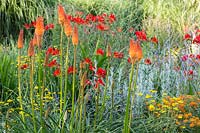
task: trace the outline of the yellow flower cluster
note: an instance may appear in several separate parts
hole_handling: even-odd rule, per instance
[[[182,95],[178,97],[174,97],[166,96],[159,101],[154,100],[154,97],[146,96],[147,103],[146,101],[146,103],[148,111],[149,111],[156,117],[168,116],[173,117],[180,129],[186,129],[184,128],[191,129],[200,128],[200,119],[198,116],[198,114],[200,106],[200,98],[197,97],[199,96],[191,95]]]

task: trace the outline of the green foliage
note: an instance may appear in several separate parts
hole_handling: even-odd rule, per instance
[[[16,72],[17,72],[15,68],[16,68],[16,55],[8,51],[11,49],[7,48],[9,49],[2,49],[2,51],[0,53],[0,61],[1,59],[0,68],[0,91],[1,89],[0,95],[0,99],[5,100],[11,96],[12,98],[11,94],[15,93],[15,92],[17,89],[17,85],[16,78],[17,80]]]
[[[158,33],[160,37],[165,40],[168,33],[170,32],[170,35],[171,33],[173,39],[180,41],[184,35],[184,31],[186,28],[191,29],[198,25],[200,21],[200,13],[199,15],[200,7],[200,1],[196,0],[167,0],[169,1],[163,0],[144,0],[143,4],[144,10],[144,14],[146,19],[143,21],[143,25],[147,32],[147,33],[152,35],[156,33],[158,36]]]
[[[16,36],[24,23],[29,23],[34,20],[35,20],[36,17],[40,15],[45,16],[47,19],[48,17],[47,13],[49,12],[48,10],[53,6],[54,6],[56,2],[51,0],[44,0],[46,1],[40,0],[1,0],[0,3],[0,24],[2,28],[0,31],[0,42],[5,42],[5,41],[9,42],[11,35],[15,40],[17,36]]]

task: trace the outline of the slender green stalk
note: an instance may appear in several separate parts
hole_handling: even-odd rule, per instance
[[[74,117],[74,113],[75,109],[74,105],[75,95],[75,77],[76,63],[76,48],[77,48],[75,44],[74,47],[74,56],[73,71],[73,76],[72,91],[72,107],[71,116],[70,129],[70,133],[73,133],[73,129]]]
[[[108,79],[110,64],[110,57],[108,57],[108,65],[106,71],[107,72],[106,77],[106,82],[104,92],[104,94],[102,106],[100,118],[101,121],[103,114],[103,113],[105,109],[105,104],[107,93],[108,83]]]
[[[34,68],[34,57],[30,57],[30,98],[31,102],[32,116],[34,128],[34,132],[36,133],[37,132],[36,127],[35,115],[34,110],[34,105],[33,90],[33,82]]]
[[[67,90],[68,88],[67,89],[68,83],[68,70],[67,72],[68,68],[68,62],[69,62],[68,58],[69,50],[70,42],[70,38],[69,36],[68,40],[66,52],[65,68],[65,79],[64,94],[64,108],[66,106],[67,98]],[[61,132],[64,133],[64,125],[65,121],[62,122],[62,127]]]
[[[43,89],[44,91],[44,86],[41,85],[44,83],[40,83],[43,81],[41,76],[42,70],[41,55],[41,50],[42,49],[38,48],[38,84],[40,99],[40,123],[42,128],[41,132],[43,133],[44,132],[44,128],[43,115],[43,91],[44,93]]]
[[[134,103],[135,94],[137,87],[138,71],[139,69],[139,62],[137,65],[136,72],[136,76],[134,82],[133,90],[132,95],[132,101],[130,107],[130,115],[129,126],[131,126],[132,114],[132,106]],[[129,127],[129,131],[130,133],[130,129]]]
[[[66,52],[66,56],[65,69],[66,70],[65,75],[65,82],[64,95],[64,104],[66,104],[66,101],[67,97],[66,99],[67,95],[67,91],[68,87],[67,89],[68,83],[68,71],[67,71],[69,66],[68,65],[69,59],[68,61],[69,57],[68,59],[69,50],[70,42],[70,38],[68,38],[68,42]]]
[[[22,121],[25,122],[23,108],[22,99],[21,84],[21,67],[20,69],[21,65],[21,49],[19,49],[18,52],[18,89],[19,97],[20,109],[22,113],[21,112],[22,117]]]
[[[128,128],[129,124],[128,126],[129,122],[129,113],[130,103],[131,89],[132,80],[134,71],[134,63],[132,63],[131,71],[130,75],[128,93],[126,105],[126,110],[124,122],[124,126],[123,133],[128,133]]]
[[[82,133],[84,133],[85,128],[86,116],[86,102],[84,98],[83,97],[84,101],[82,102],[84,102],[83,106],[84,110],[84,115],[83,122],[82,126],[83,124]]]
[[[81,91],[80,94],[81,92],[80,99],[80,113],[79,126],[79,130],[81,133],[82,127],[82,115],[83,111],[82,113],[84,101],[84,86],[81,87]]]
[[[97,119],[98,115],[97,117],[99,109],[98,107],[99,101],[99,88],[97,86],[97,89],[95,99],[95,107],[96,105],[95,109],[94,122],[94,128],[96,128]]]
[[[61,26],[60,41],[60,116],[62,114],[63,102],[63,66],[62,68],[63,64],[63,58],[62,60],[63,56],[63,43],[62,45],[63,41],[63,27]]]

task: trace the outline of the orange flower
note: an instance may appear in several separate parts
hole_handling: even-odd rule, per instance
[[[44,25],[44,18],[40,16],[40,17],[37,18],[36,23],[35,32],[36,36],[43,36],[45,30]]]
[[[196,102],[192,101],[192,103],[191,101],[189,105],[192,107],[197,108],[198,104]]]
[[[36,39],[38,41],[36,41],[39,48],[41,48],[41,44],[43,35],[45,30],[44,25],[44,21],[43,17],[38,17],[36,21],[35,33]],[[34,36],[33,43],[35,46],[35,38]]]
[[[64,31],[67,37],[71,36],[72,34],[72,28],[69,18],[68,20],[67,16],[64,22]]]
[[[34,50],[33,39],[32,39],[29,44],[28,52],[28,56],[34,56]]]
[[[37,44],[37,38],[36,34],[34,34],[33,41],[33,45],[36,46]]]
[[[18,41],[18,47],[19,49],[23,48],[23,39],[24,31],[22,30],[21,29],[19,34]]]
[[[78,45],[78,29],[76,23],[74,26],[72,37],[72,41],[73,45]]]
[[[140,44],[133,39],[130,39],[130,42],[129,55],[132,60],[132,63],[136,63],[134,62],[139,61],[141,60],[143,56],[142,49],[140,46]]]
[[[63,25],[65,20],[65,11],[62,5],[59,4],[57,9],[58,13],[58,20],[59,24]]]

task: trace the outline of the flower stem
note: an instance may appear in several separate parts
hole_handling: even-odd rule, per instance
[[[74,56],[73,71],[73,76],[72,91],[72,107],[71,116],[70,129],[70,133],[73,133],[73,129],[74,117],[74,113],[75,109],[74,105],[75,95],[75,76],[76,62],[76,45],[74,45]]]
[[[21,84],[21,67],[20,69],[21,65],[21,49],[19,49],[18,52],[18,89],[19,97],[20,109],[22,113],[21,112],[23,124],[25,122],[23,108],[22,99]]]
[[[40,83],[43,81],[41,76],[42,72],[42,68],[41,57],[41,50],[42,49],[38,48],[38,70],[39,68],[38,73],[38,82],[39,86],[38,84],[40,99],[40,123],[42,128],[41,132],[43,133],[44,131],[43,114],[43,92],[44,86],[41,85],[44,83]],[[45,76],[44,74],[43,76]]]
[[[137,87],[137,82],[138,74],[139,66],[139,62],[137,65],[136,72],[136,76],[134,82],[133,90],[132,95],[132,99],[130,107],[130,115],[129,126],[131,126],[132,114],[132,106],[134,103],[135,94]],[[130,133],[130,129],[129,127],[129,131]]]
[[[69,36],[68,40],[66,52],[65,68],[65,79],[64,94],[64,108],[66,106],[67,98],[67,91],[68,87],[67,89],[68,83],[68,70],[67,72],[68,68],[68,58],[69,50],[70,42],[70,38]],[[65,121],[62,122],[62,127],[61,132],[63,133],[64,131],[64,125]]]
[[[63,53],[63,49],[62,45],[63,41],[63,27],[61,26],[60,41],[60,116],[62,114],[62,110],[63,106],[62,107],[63,97],[63,69],[62,71],[63,67],[62,69],[63,63],[63,59],[62,61]]]
[[[36,133],[37,132],[36,127],[35,115],[34,110],[34,105],[33,90],[33,80],[34,66],[34,57],[30,57],[30,98],[31,102],[32,116],[34,128],[34,132]]]
[[[129,112],[130,102],[131,88],[132,81],[134,70],[134,63],[132,63],[131,71],[130,75],[128,93],[126,105],[126,110],[124,122],[124,126],[123,133],[128,133],[128,128],[129,124],[128,126],[129,122]]]
[[[97,118],[98,113],[99,109],[98,110],[99,100],[99,88],[97,86],[97,90],[95,98],[96,107],[95,108],[94,122],[94,128],[96,128]]]
[[[108,79],[110,64],[110,57],[108,57],[108,64],[106,72],[107,72],[106,77],[106,82],[104,91],[104,95],[103,100],[101,112],[100,121],[102,119],[103,113],[105,109],[105,104],[107,93],[108,83]]]

